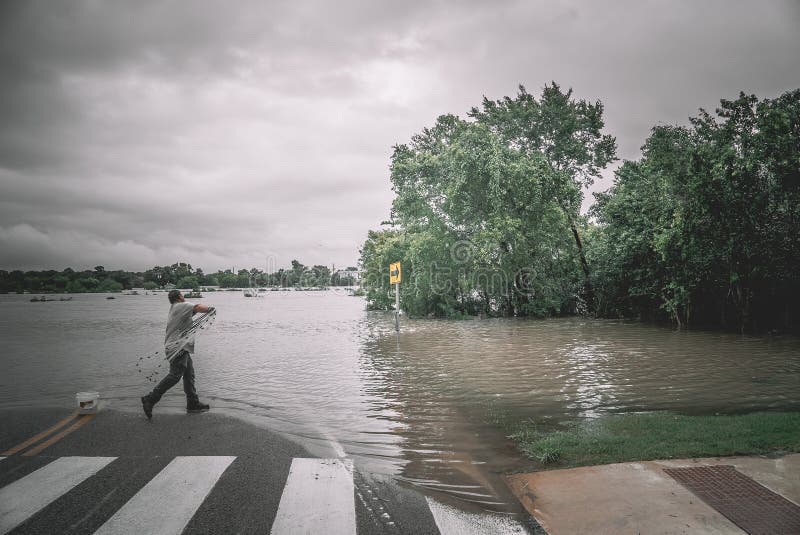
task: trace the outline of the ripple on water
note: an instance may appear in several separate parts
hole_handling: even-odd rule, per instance
[[[332,444],[374,470],[396,475],[410,483],[503,511],[504,487],[491,474],[523,463],[499,424],[523,420],[554,422],[626,411],[669,410],[691,413],[740,412],[800,408],[800,340],[791,337],[765,338],[698,332],[683,332],[626,322],[567,318],[544,320],[497,319],[472,321],[404,320],[401,334],[394,334],[392,314],[365,312],[363,299],[329,292],[270,292],[264,299],[246,299],[236,292],[207,293],[203,301],[217,306],[217,323],[198,337],[195,363],[199,390],[221,409],[281,431],[322,452]],[[0,406],[74,403],[74,392],[95,389],[116,406],[138,410],[138,397],[151,387],[133,365],[139,355],[160,350],[167,307],[165,294],[105,300],[103,295],[78,295],[69,303],[30,304],[24,296],[0,296],[0,326],[5,349],[0,394]],[[182,393],[177,387],[163,401],[179,408]]]

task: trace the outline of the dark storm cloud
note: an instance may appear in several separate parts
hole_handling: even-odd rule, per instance
[[[0,7],[0,268],[86,266],[134,268],[185,260],[208,269],[263,264],[268,256],[281,266],[295,257],[309,263],[353,264],[366,231],[387,217],[391,194],[388,182],[388,160],[393,143],[404,142],[442,113],[463,114],[482,99],[513,94],[521,82],[533,93],[552,79],[575,89],[576,96],[605,102],[607,129],[618,138],[621,158],[634,158],[654,123],[682,123],[701,106],[713,109],[721,97],[735,97],[739,90],[772,97],[800,85],[797,2],[439,2],[435,3],[333,2],[82,2],[3,2]],[[608,187],[608,178],[594,187]]]

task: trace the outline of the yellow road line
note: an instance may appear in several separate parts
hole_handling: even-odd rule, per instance
[[[13,455],[18,452],[26,448],[59,429],[74,419],[78,414],[78,409],[75,412],[48,429],[36,435],[14,447],[11,448],[3,452],[0,455],[7,456]]]
[[[33,448],[22,454],[24,456],[32,456],[37,454],[46,448],[50,446],[64,437],[87,423],[94,418],[95,414],[89,414],[80,417],[74,424]]]

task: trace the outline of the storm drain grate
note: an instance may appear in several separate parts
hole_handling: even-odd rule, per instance
[[[665,472],[742,529],[752,535],[800,535],[800,507],[737,471],[732,465],[694,467],[664,469]]]

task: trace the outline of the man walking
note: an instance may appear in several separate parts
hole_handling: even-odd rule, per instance
[[[173,387],[182,377],[184,390],[187,400],[187,412],[201,412],[209,410],[209,405],[200,403],[195,386],[195,375],[191,356],[194,352],[194,339],[192,334],[186,339],[187,330],[191,329],[193,314],[213,311],[213,307],[207,305],[187,303],[179,290],[173,290],[167,295],[171,304],[167,321],[165,343],[165,353],[170,362],[170,369],[168,375],[148,394],[141,398],[143,409],[148,419],[152,419],[152,409],[166,391]]]

